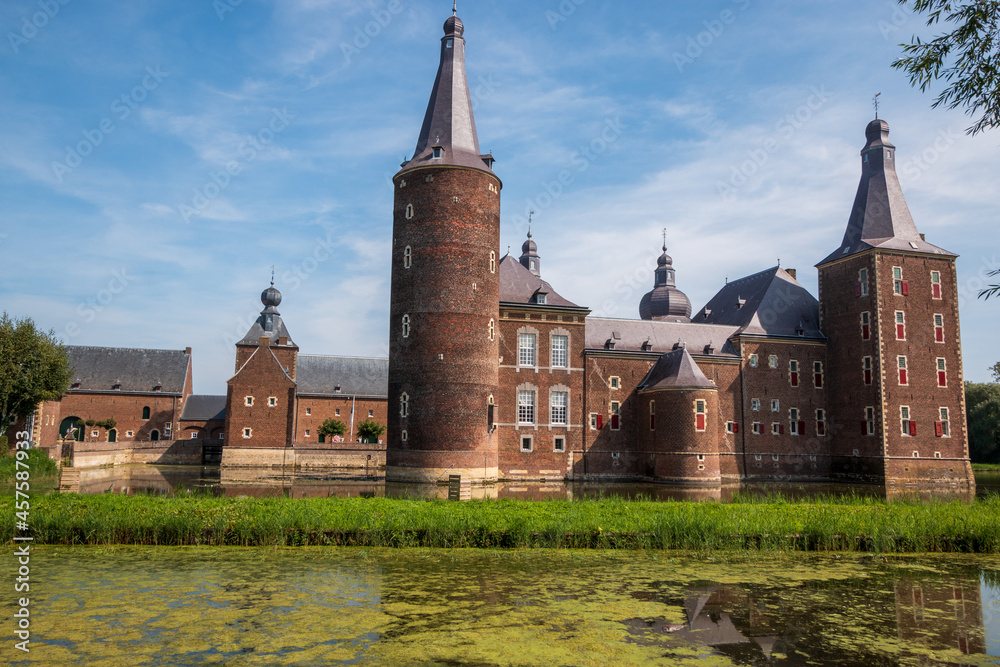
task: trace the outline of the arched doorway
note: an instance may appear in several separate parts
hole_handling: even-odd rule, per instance
[[[60,438],[67,437],[81,443],[84,439],[84,422],[78,417],[72,416],[64,419],[60,422],[59,433]]]
[[[159,431],[154,429],[151,433],[150,440],[156,442],[154,441],[159,441],[160,437]]]
[[[113,443],[117,441],[117,430],[115,429],[111,429],[108,433],[108,442]]]

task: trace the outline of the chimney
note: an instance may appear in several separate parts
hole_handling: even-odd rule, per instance
[[[265,348],[270,346],[270,337],[263,336],[259,338],[259,347]]]
[[[796,269],[788,268],[790,269],[785,269],[786,273],[792,277],[793,279],[797,280],[797,271]]]
[[[288,337],[286,336],[282,336],[278,338],[278,345],[281,346],[287,346],[288,344]]]
[[[192,348],[190,347],[186,347],[185,350],[185,354],[187,355],[191,355],[192,351]]]

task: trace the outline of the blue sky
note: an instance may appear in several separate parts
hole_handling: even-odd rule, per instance
[[[259,296],[275,264],[283,318],[305,354],[386,355],[392,196],[389,180],[415,143],[437,66],[442,24],[452,6],[445,0],[143,0],[126,3],[87,3],[82,0],[5,0],[0,7],[0,239],[2,307],[11,314],[30,317],[69,344],[194,349],[195,391],[224,394],[238,341],[260,309]],[[544,275],[564,296],[604,316],[637,318],[639,299],[651,286],[664,226],[681,287],[699,308],[726,282],[776,265],[799,269],[799,280],[816,294],[816,263],[840,245],[860,175],[860,152],[876,92],[898,148],[900,178],[918,228],[934,243],[958,254],[966,379],[985,381],[997,353],[1000,302],[975,299],[987,270],[1000,266],[997,233],[999,157],[997,133],[966,137],[970,120],[960,111],[937,110],[890,65],[912,33],[928,34],[923,22],[888,0],[716,0],[705,2],[566,0],[462,0],[458,11],[466,26],[467,58],[481,147],[498,158],[495,170],[503,180],[502,246],[518,252],[532,208]]]

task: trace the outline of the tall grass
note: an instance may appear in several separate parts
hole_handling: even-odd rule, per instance
[[[43,450],[32,449],[27,451],[28,459],[22,462],[29,466],[30,479],[35,480],[45,477],[51,477],[58,474],[58,466]],[[26,470],[22,468],[17,468],[15,452],[9,452],[6,456],[0,457],[0,484],[8,484],[16,481],[16,472]]]
[[[326,545],[391,547],[565,548],[723,550],[771,550],[1000,553],[1000,499],[996,496],[970,504],[957,501],[923,502],[915,500],[891,502],[867,498],[827,499],[806,501],[744,497],[733,503],[648,502],[607,498],[598,500],[529,502],[507,500],[452,503],[441,501],[382,499],[271,499],[57,494],[32,500],[30,522],[35,543],[75,545],[208,545],[263,546]],[[0,539],[10,541],[14,524],[12,499],[0,499]]]

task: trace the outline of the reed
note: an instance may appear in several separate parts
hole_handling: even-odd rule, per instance
[[[58,476],[58,465],[42,450],[30,448],[27,452],[28,459],[22,462],[29,466],[30,480],[37,480],[42,478]],[[0,457],[0,484],[10,484],[15,481],[18,470],[24,471],[24,468],[17,468],[15,452],[11,451],[4,456]]]
[[[183,496],[179,497],[57,494],[33,499],[30,521],[35,544],[85,545],[348,546],[383,547],[645,549],[1000,553],[1000,496],[965,504],[959,501],[887,501],[857,497],[799,501],[780,498],[738,498],[734,503],[649,502],[607,498],[598,500],[541,502],[493,500],[453,503],[442,501],[383,499],[266,499]],[[13,535],[13,498],[0,498],[0,538],[9,542]]]

